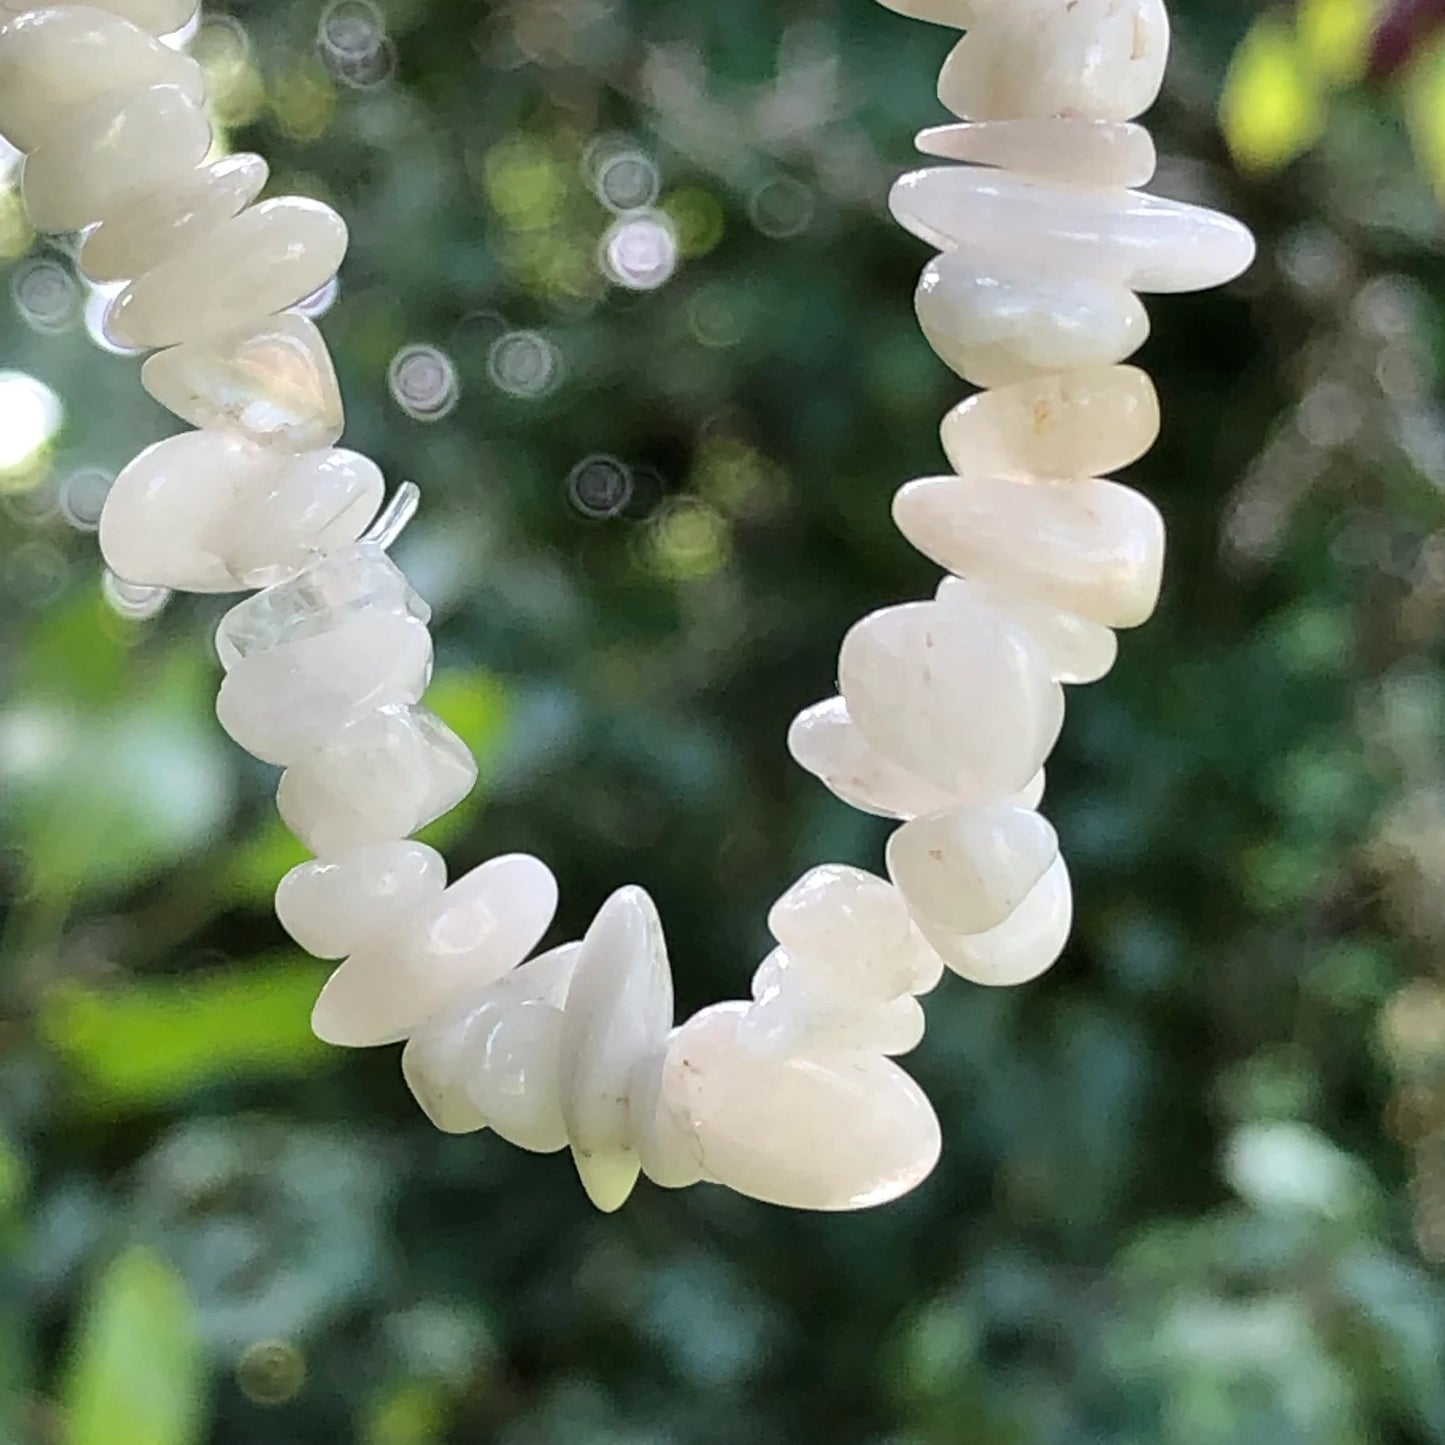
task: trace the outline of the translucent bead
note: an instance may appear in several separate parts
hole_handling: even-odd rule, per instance
[[[539,1000],[491,1005],[482,1027],[472,1033],[478,1047],[477,1066],[466,1071],[466,1093],[490,1128],[509,1143],[534,1153],[554,1153],[568,1146],[568,1133],[563,1110],[561,1083],[563,1072],[563,1013],[559,1008]]]
[[[408,1088],[432,1124],[442,1132],[454,1135],[472,1134],[487,1127],[487,1117],[471,1095],[470,1086],[485,1057],[485,1035],[501,1014],[500,1006],[489,1003],[456,1016],[446,1015],[422,1027],[408,1040],[402,1056],[402,1072]]]
[[[432,641],[425,625],[413,617],[381,612],[361,612],[340,620],[329,629],[241,658],[224,677],[215,708],[222,727],[234,741],[261,760],[287,767],[336,742],[348,723],[387,706],[418,702],[430,679],[432,664]]]
[[[477,779],[477,764],[465,744],[437,718],[420,707],[385,707],[350,721],[322,747],[287,768],[278,789],[277,804],[283,821],[299,839],[318,854],[331,855],[368,843],[405,838],[450,811],[470,793]]]
[[[22,195],[31,220],[38,230],[55,233],[79,230],[111,215],[196,166],[203,159],[211,141],[211,128],[201,107],[178,85],[155,85],[143,89],[104,96],[66,114],[27,157],[22,176]]]
[[[284,582],[273,585],[225,613],[216,633],[216,651],[227,671],[243,658],[326,632],[349,618],[376,613],[412,618],[425,626],[431,621],[431,610],[380,545],[362,541],[326,554]]]
[[[1046,118],[969,122],[933,127],[918,134],[915,144],[920,151],[943,158],[991,166],[1021,175],[1085,185],[1135,187],[1146,185],[1156,172],[1157,156],[1153,139],[1145,128],[1134,123],[1050,117]]]
[[[195,17],[195,9],[190,0],[94,0],[91,8],[121,17],[152,35],[159,37],[173,37]],[[0,0],[0,21],[13,14],[23,14],[32,8],[29,0]]]
[[[204,78],[200,67],[188,56],[160,44],[143,29],[109,12],[110,6],[70,6],[28,9],[11,5],[11,15],[0,29],[0,133],[21,151],[34,151],[75,108],[105,95],[132,92],[151,85],[175,85],[196,104],[204,98]]]
[[[402,924],[427,902],[439,897],[446,884],[446,865],[439,852],[414,841],[390,841],[364,846],[301,864],[285,875],[277,889],[275,907],[282,926],[301,947],[318,958],[339,959],[372,940],[376,935]]]

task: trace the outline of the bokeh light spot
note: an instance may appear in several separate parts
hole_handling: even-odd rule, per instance
[[[394,400],[405,414],[417,421],[437,421],[451,413],[459,400],[460,390],[456,369],[450,358],[435,346],[418,344],[406,347],[396,354],[389,366],[388,385]]]

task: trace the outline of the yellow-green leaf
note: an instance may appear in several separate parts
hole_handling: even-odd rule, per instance
[[[1411,65],[1404,78],[1403,101],[1407,124],[1418,163],[1438,194],[1445,198],[1445,46],[1438,45],[1422,53]]]
[[[1368,64],[1371,36],[1375,25],[1377,6],[1374,0],[1299,0],[1296,21],[1296,34],[1302,60],[1307,69],[1331,85],[1341,87],[1356,84],[1363,78]]]
[[[138,1247],[127,1250],[109,1266],[91,1295],[74,1339],[62,1403],[64,1445],[196,1445],[204,1436],[207,1410],[205,1365],[190,1302],[181,1278],[154,1252]]]
[[[1287,23],[1268,15],[1254,23],[1231,59],[1220,104],[1220,119],[1224,137],[1237,164],[1244,170],[1263,174],[1282,167],[1313,145],[1325,126],[1325,109],[1320,87]]]

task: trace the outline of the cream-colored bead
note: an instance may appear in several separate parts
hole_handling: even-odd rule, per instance
[[[942,444],[951,464],[959,475],[989,476],[1019,480],[1071,480],[1104,476],[1141,458],[1155,442],[1161,425],[1158,397],[1147,374],[1133,366],[1088,367],[1027,380],[974,395],[952,409],[942,424]]]
[[[1137,187],[1147,184],[1156,172],[1157,154],[1152,137],[1144,127],[1130,122],[1050,118],[965,122],[929,128],[919,133],[915,142],[919,151],[946,159],[1000,168],[1020,175],[1097,186]]]
[[[916,310],[924,333],[937,354],[962,377],[978,386],[1003,386],[1065,369],[1114,364],[1134,353],[1149,336],[1149,318],[1137,296],[1121,285],[1084,276],[1045,271],[1041,266],[961,246],[936,258],[926,266],[916,294]]]
[[[971,25],[1001,0],[879,0],[888,8],[910,18],[956,28],[963,28]]]
[[[909,482],[894,498],[894,517],[902,533],[925,555],[958,575],[997,586],[1111,628],[1135,627],[1152,615],[1161,583],[1165,544],[1163,521],[1154,505],[1134,490],[1103,480],[1049,483],[949,477]]]
[[[332,446],[343,432],[344,416],[336,376],[326,344],[312,321],[290,313],[265,318],[231,332],[171,348],[149,357],[142,370],[142,382],[154,399],[193,426],[238,433],[257,443],[294,453]]]
[[[117,298],[106,319],[106,330],[118,343],[141,347],[167,346],[228,332],[290,307],[323,285],[340,266],[347,246],[347,226],[331,207],[299,196],[267,200],[193,239],[184,249],[137,279]]]
[[[141,28],[110,12],[111,6],[74,6],[28,9],[10,16],[0,28],[0,133],[23,152],[36,149],[77,108],[111,93],[127,94],[155,84],[178,86],[193,103],[204,98],[204,76],[193,59],[159,43]]]
[[[202,161],[211,141],[210,125],[202,109],[177,85],[154,85],[143,89],[104,96],[66,114],[26,159],[22,175],[22,195],[31,220],[38,230],[55,233],[78,230],[104,219],[158,188],[169,184]]]
[[[194,18],[195,7],[191,0],[91,0],[90,8],[109,13],[122,18],[154,36],[174,36]],[[33,8],[28,0],[0,0],[0,22],[10,15],[20,15]]]
[[[1130,191],[1069,185],[1014,176],[985,166],[934,167],[905,175],[894,185],[889,205],[901,225],[940,250],[967,247],[1038,268],[1046,275],[1084,276],[1144,292],[1184,292],[1222,285],[1247,269],[1256,254],[1253,236],[1240,222],[1213,210]]]
[[[1161,87],[1169,51],[1169,23],[1163,0],[1013,0],[991,8],[956,46],[944,66],[937,89],[941,102],[956,115],[978,120],[1065,117],[1124,121],[1140,114],[1153,103]]]
[[[190,240],[232,218],[253,201],[265,185],[269,172],[266,162],[257,155],[242,152],[207,164],[147,193],[142,199],[116,209],[87,236],[77,259],[81,269],[93,281],[107,283],[130,280],[178,253]]]

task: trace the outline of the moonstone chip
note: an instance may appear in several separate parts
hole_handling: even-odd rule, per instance
[[[695,1141],[690,1132],[659,1107],[667,1060],[666,1042],[640,1061],[631,1081],[629,1092],[629,1125],[636,1155],[646,1177],[660,1187],[670,1189],[687,1188],[703,1180],[704,1174],[695,1150]]]
[[[980,934],[999,925],[1015,911],[1058,857],[1058,838],[1052,826],[1039,815],[1021,808],[996,807],[961,807],[904,824],[890,838],[887,847],[888,871],[922,930],[925,922],[954,932]]]
[[[989,610],[917,602],[878,611],[856,624],[844,640],[838,671],[850,714],[872,746],[959,799],[996,799],[1025,786],[1039,770],[1058,735],[1063,717],[1062,691],[1051,678],[1046,658],[1016,625]]]
[[[1000,0],[880,0],[886,7],[910,18],[961,29],[972,25]]]
[[[78,257],[79,268],[94,282],[109,283],[131,279],[172,256],[196,236],[235,216],[262,191],[270,171],[261,156],[242,152],[196,168],[136,201],[113,210],[104,221],[87,235]]]
[[[836,991],[884,1001],[906,994],[926,993],[938,985],[941,975],[939,960],[919,944],[906,903],[893,884],[855,867],[827,864],[810,870],[780,897],[769,912],[768,929],[793,959],[800,961],[812,975],[827,982]]]
[[[56,233],[79,230],[103,219],[201,163],[211,143],[211,127],[202,109],[177,85],[156,85],[138,91],[102,97],[65,116],[27,157],[22,174],[22,196],[32,223],[41,231]]]
[[[161,347],[226,333],[285,309],[314,292],[338,270],[347,248],[347,226],[330,206],[302,197],[284,197],[265,201],[197,237],[185,249],[134,280],[112,305],[105,324],[110,337],[120,344],[141,347]]]
[[[1243,273],[1254,260],[1255,242],[1247,228],[1219,212],[1130,190],[1115,190],[1028,179],[985,167],[960,166],[924,169],[904,176],[895,184],[888,203],[897,221],[915,235],[942,251],[965,246],[1054,274],[1079,275],[1145,292],[1184,292],[1222,285]]]
[[[345,427],[342,404],[333,364],[321,334],[309,319],[284,313],[207,340],[183,344],[151,356],[142,369],[142,383],[155,400],[195,427],[240,433],[256,443],[295,453],[333,446]]]
[[[302,948],[318,958],[339,959],[372,941],[376,936],[399,925],[423,905],[441,894],[447,882],[444,858],[431,847],[414,841],[390,841],[369,845],[298,865],[285,875],[276,891],[275,908],[283,928]]]
[[[491,1004],[457,1016],[446,1016],[416,1032],[408,1041],[402,1055],[402,1074],[414,1098],[437,1130],[454,1135],[472,1134],[486,1127],[488,1120],[479,1105],[474,1102],[468,1088],[479,1069],[484,1047],[482,1037],[501,1012]]]
[[[286,767],[299,763],[319,749],[336,744],[348,723],[380,708],[419,701],[431,677],[432,643],[426,626],[410,616],[359,613],[330,630],[245,657],[224,677],[215,708],[221,725],[232,739],[260,760]]]
[[[1125,121],[1150,108],[1162,85],[1169,49],[1169,22],[1163,0],[1014,0],[994,7],[960,41],[944,65],[938,88],[939,99],[956,115],[979,120],[1061,117]]]
[[[1128,628],[1144,622],[1155,608],[1161,583],[1165,542],[1163,521],[1154,505],[1135,491],[1107,480],[1026,483],[992,479],[932,478],[909,483],[896,494],[892,513],[901,532],[924,554],[956,574],[1007,590],[1111,628]]]
[[[380,545],[364,541],[328,552],[295,576],[265,589],[226,612],[216,632],[216,652],[228,672],[242,658],[329,631],[351,616],[382,613],[410,617],[425,625],[431,621],[431,610]]]
[[[958,933],[922,919],[919,927],[951,970],[974,983],[995,987],[1010,987],[1030,982],[1049,970],[1061,956],[1072,928],[1073,904],[1069,873],[1061,855],[1005,921],[989,931],[972,935]]]
[[[930,345],[953,370],[977,386],[1002,386],[1051,372],[1116,363],[1135,352],[1149,336],[1149,319],[1140,299],[1125,287],[1109,282],[1045,269],[1038,264],[963,247],[941,254],[925,268],[916,295],[917,316]]]
[[[972,396],[953,409],[942,422],[942,447],[959,475],[987,475],[1017,480],[1073,480],[1104,476],[1138,460],[1151,448],[1161,429],[1158,396],[1147,374],[1132,365],[1087,368],[1028,380]]]
[[[433,715],[421,708],[385,707],[352,720],[323,746],[286,769],[278,788],[277,805],[283,821],[306,846],[321,855],[332,855],[368,843],[407,837],[451,810],[470,793],[477,779],[477,764],[463,741]]]
[[[1082,684],[1100,680],[1113,668],[1118,656],[1117,636],[1107,628],[1016,593],[969,579],[945,578],[936,595],[942,605],[956,603],[990,608],[1015,621],[1037,644],[1048,658],[1052,677],[1061,683]]]
[[[957,797],[912,774],[871,746],[853,722],[843,697],[835,697],[810,707],[798,715],[790,726],[787,742],[791,755],[800,766],[824,783],[836,796],[858,810],[882,817],[906,818],[938,810],[959,801]]]
[[[752,989],[755,1002],[738,1026],[738,1038],[752,1051],[767,1057],[782,1058],[825,1050],[837,1052],[874,1052],[889,1056],[910,1053],[922,1041],[925,1024],[923,1012],[915,997],[905,994],[886,999],[838,989],[836,980],[781,948],[770,954],[754,975]]]
[[[192,58],[160,44],[139,27],[109,12],[111,7],[69,6],[33,9],[8,20],[0,29],[0,133],[22,151],[34,151],[79,107],[102,96],[130,94],[150,85],[176,85],[192,102],[201,103],[205,93],[203,72]]]
[[[516,854],[494,858],[455,882],[395,937],[381,937],[357,951],[333,973],[318,999],[312,1018],[313,1030],[322,1041],[345,1047],[369,1047],[402,1041],[458,1006],[477,1000],[533,949],[553,919],[558,896],[556,880],[545,864],[532,856]]]
[[[100,544],[110,569],[129,582],[195,592],[221,592],[268,586],[301,570],[317,553],[348,546],[366,526],[381,502],[385,484],[375,464],[354,453],[335,448],[292,457],[222,432],[188,432],[165,440],[143,451],[120,474],[107,496],[100,523]]]
[[[660,1046],[673,1022],[673,986],[662,926],[651,898],[643,889],[629,886],[617,891],[605,903],[586,934],[567,997],[562,1040],[562,1096],[568,1134],[584,1185],[597,1207],[609,1212],[624,1203],[640,1166],[632,1149],[627,1100],[630,1080],[640,1061]]]
[[[511,1144],[535,1153],[554,1153],[566,1147],[568,1138],[561,1097],[563,1014],[559,1008],[536,1000],[513,1004],[499,1003],[487,1010],[488,1020],[480,1031],[478,1068],[467,1071],[467,1093],[492,1129]]]
[[[1145,127],[1129,122],[1049,118],[968,122],[929,128],[919,133],[914,143],[921,152],[942,158],[995,167],[1029,177],[1066,181],[1081,185],[1136,187],[1146,184],[1156,172],[1157,154],[1153,139]]]
[[[737,1034],[749,1004],[729,1003],[706,1009],[672,1032],[658,1098],[659,1132],[672,1139],[686,1136],[708,1179],[753,1199],[789,1208],[825,1211],[855,1210],[885,1204],[909,1192],[930,1175],[942,1149],[937,1117],[923,1092],[896,1064],[877,1054],[822,1054],[783,1060],[764,1059],[748,1050]]]
[[[94,8],[123,18],[155,36],[173,37],[193,19],[197,8],[188,0],[95,0]],[[11,14],[22,14],[31,8],[29,0],[0,0],[0,21]]]

